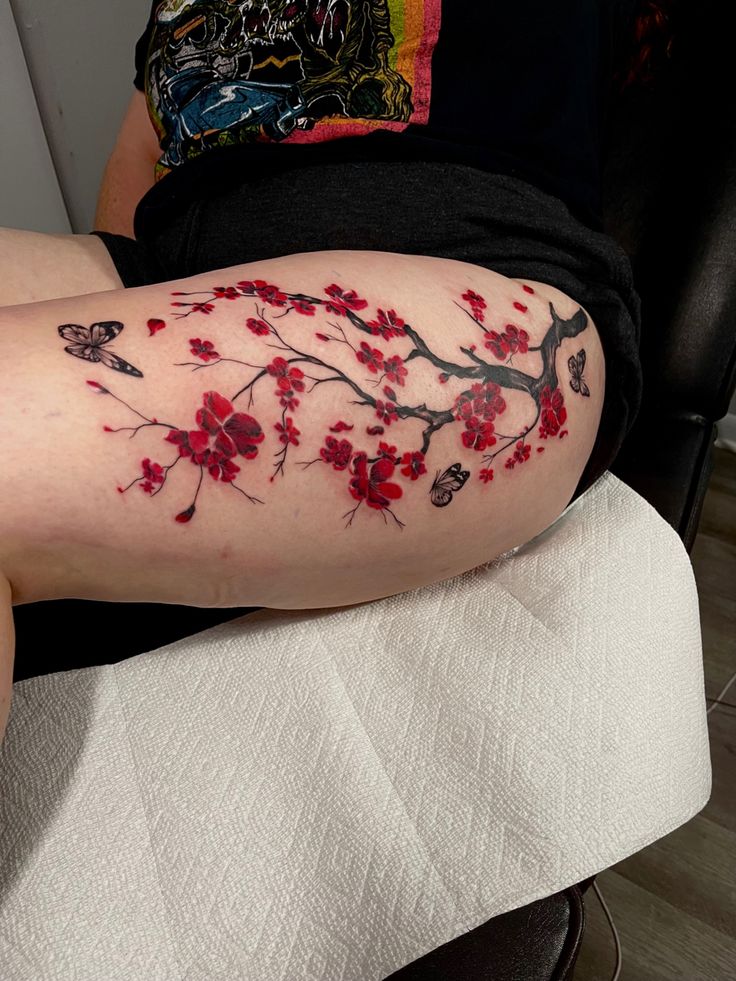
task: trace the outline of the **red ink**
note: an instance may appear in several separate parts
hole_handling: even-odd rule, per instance
[[[213,287],[213,291],[215,298],[220,299],[224,298],[231,300],[238,299],[240,295],[239,291],[234,287]]]
[[[379,380],[350,378],[348,373],[315,356],[308,356],[281,337],[277,316],[272,325],[256,316],[244,317],[244,324],[256,337],[274,336],[291,356],[275,358],[244,381],[231,400],[215,391],[203,392],[203,404],[196,412],[196,428],[186,429],[150,419],[95,381],[86,382],[95,391],[112,396],[145,422],[125,428],[134,434],[146,426],[161,425],[163,439],[178,449],[175,461],[161,465],[147,457],[141,461],[141,474],[126,487],[117,487],[121,494],[137,483],[145,494],[153,496],[163,487],[174,464],[186,457],[199,469],[197,488],[190,507],[175,516],[177,523],[188,523],[194,515],[205,468],[212,478],[231,485],[251,501],[259,501],[233,482],[240,469],[234,461],[238,455],[253,460],[265,439],[281,443],[271,480],[284,471],[288,447],[299,446],[302,433],[286,410],[293,413],[300,404],[296,392],[308,397],[304,373],[294,362],[309,361],[334,372],[338,376],[311,380],[343,381],[359,399],[349,404],[361,407],[358,428],[370,437],[381,437],[391,423],[413,418],[422,422],[421,449],[397,452],[397,447],[381,440],[375,454],[355,447],[349,440],[327,435],[317,458],[300,464],[322,463],[351,475],[343,489],[359,503],[349,512],[350,522],[363,501],[370,508],[389,512],[400,527],[404,526],[388,505],[403,496],[402,487],[391,478],[415,481],[427,473],[426,460],[431,435],[448,422],[457,421],[462,448],[480,452],[498,446],[483,459],[486,464],[513,453],[504,463],[508,471],[530,459],[532,447],[524,442],[530,429],[518,428],[516,436],[495,433],[495,420],[507,407],[500,388],[514,379],[514,387],[526,390],[539,408],[539,439],[568,436],[568,429],[561,429],[567,417],[562,390],[544,382],[555,377],[553,348],[542,345],[542,376],[496,367],[475,355],[473,368],[443,362],[394,309],[377,308],[376,320],[365,320],[356,313],[369,305],[357,292],[333,283],[323,289],[328,299],[291,294],[262,279],[190,293],[172,293],[177,296],[200,295],[198,301],[175,304],[189,309],[175,318],[211,313],[219,300],[238,300],[245,296],[310,317],[317,309],[346,318],[340,330],[345,344],[354,351],[358,363]],[[449,368],[438,375],[441,385],[453,378],[463,386],[452,407],[399,402],[395,388],[404,386],[409,373],[408,362],[418,355]],[[482,323],[487,301],[472,289],[461,294],[472,310],[472,317],[484,338],[483,344],[499,361],[510,362],[514,355],[529,352],[529,333],[508,322],[502,331],[488,330]],[[254,417],[233,408],[238,398],[247,393],[252,406],[255,387],[263,377],[275,381],[274,392],[282,409],[279,422],[263,427]],[[388,356],[365,340],[356,341],[357,351],[346,333],[352,328],[379,339],[382,347],[396,337],[405,337],[414,344],[411,351]],[[197,337],[188,339],[192,354],[206,364],[222,358],[211,339]],[[468,477],[458,461],[444,475],[455,474],[456,493]],[[478,478],[486,484],[494,479],[494,468],[489,465],[479,470]],[[355,426],[340,419],[330,429],[331,434],[354,430]],[[569,322],[573,336],[585,326],[580,311]],[[161,319],[148,320],[151,335],[167,325]],[[373,407],[378,424],[362,425]],[[440,502],[432,495],[432,503],[443,507],[452,498],[446,494]],[[524,304],[515,300],[512,307],[525,314],[529,310]],[[317,341],[341,340],[315,331]],[[480,348],[480,341],[463,348],[468,355]],[[383,400],[375,391],[384,379],[391,383],[382,387]],[[534,294],[533,288],[521,284],[525,293]],[[104,425],[105,432],[121,432]],[[544,452],[544,446],[535,446],[536,453]],[[501,383],[487,380],[490,373]]]
[[[258,336],[264,336],[270,333],[270,327],[262,320],[251,317],[246,320],[246,325],[252,332]]]
[[[192,355],[198,356],[205,362],[212,360],[218,359],[220,356],[218,352],[214,350],[214,343],[208,340],[202,340],[198,338],[194,338],[189,340]]]
[[[315,312],[316,308],[313,304],[301,299],[292,299],[291,304],[291,308],[297,312],[304,315],[313,316]]]
[[[396,500],[402,496],[403,492],[399,485],[389,482],[389,478],[393,475],[395,466],[388,458],[383,457],[371,465],[369,473],[366,453],[362,452],[355,455],[352,472],[354,476],[349,485],[350,492],[354,498],[361,502],[365,501],[369,507],[380,510],[388,507],[391,500]]]
[[[506,460],[505,465],[506,469],[513,469],[516,464],[521,464],[529,459],[531,448],[524,444],[522,440],[519,440],[516,445],[513,457]]]
[[[333,299],[339,301],[336,303],[326,303],[325,306],[329,312],[345,313],[345,308],[356,310],[364,309],[368,305],[366,300],[359,298],[354,290],[344,291],[339,285],[333,284],[325,288],[324,292]]]
[[[399,465],[402,467],[401,472],[404,476],[409,477],[412,481],[417,479],[422,475],[428,471],[424,463],[425,456],[421,451],[407,452],[404,453]]]
[[[401,386],[405,384],[404,379],[408,374],[408,370],[404,367],[404,363],[399,355],[395,355],[385,360],[384,365],[384,373],[389,380]]]
[[[388,425],[390,425],[392,421],[397,421],[399,417],[396,411],[396,405],[390,401],[385,403],[380,399],[376,401],[376,414],[381,421]]]
[[[508,356],[518,353],[524,354],[528,352],[529,334],[525,331],[512,324],[507,324],[502,335],[495,331],[485,332],[484,346],[491,351],[498,360],[505,361]]]
[[[330,435],[324,438],[326,446],[320,449],[320,455],[323,461],[332,464],[335,470],[345,470],[349,464],[352,456],[353,451],[352,444],[348,441],[343,439],[339,441]]]
[[[152,318],[147,321],[147,325],[149,330],[149,336],[153,336],[158,331],[165,328],[167,326],[163,320],[156,318]],[[180,304],[173,304],[176,305],[182,305]],[[179,293],[174,295],[180,295]]]
[[[389,310],[386,314],[381,308],[378,308],[378,321],[367,321],[366,326],[370,328],[373,334],[382,336],[385,341],[393,337],[405,336],[405,322],[402,318],[398,316],[394,310]]]
[[[549,436],[556,436],[567,417],[563,396],[559,387],[552,391],[549,386],[545,386],[540,395],[541,420],[538,434],[540,438],[545,439]]]
[[[292,417],[286,417],[284,426],[280,423],[275,423],[274,428],[280,433],[279,438],[280,442],[285,444],[292,443],[299,446],[299,442],[295,437],[300,434],[300,430],[294,427]]]
[[[365,342],[361,342],[361,347],[360,351],[356,353],[357,360],[366,366],[372,373],[376,373],[383,368],[383,355],[381,351],[375,348],[371,348],[369,344]]]

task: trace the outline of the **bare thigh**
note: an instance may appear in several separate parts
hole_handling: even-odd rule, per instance
[[[0,227],[0,307],[124,288],[106,248],[98,236],[79,234],[48,234]]]
[[[604,358],[596,326],[575,299],[541,283],[521,282],[458,260],[383,252],[340,250],[297,254],[222,269],[176,281],[0,309],[6,368],[0,395],[0,504],[0,567],[12,584],[15,603],[57,597],[169,602],[200,606],[331,607],[368,601],[457,575],[533,537],[550,525],[568,504],[590,454],[600,421],[605,381]]]

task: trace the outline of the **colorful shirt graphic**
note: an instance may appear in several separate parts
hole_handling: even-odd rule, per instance
[[[377,129],[401,131],[411,124],[427,124],[431,94],[431,60],[440,30],[441,0],[215,0],[163,0],[154,8],[146,32],[138,43],[136,84],[144,80],[149,109],[163,152],[156,169],[157,180],[187,160],[213,147],[260,142],[309,143],[368,134]]]

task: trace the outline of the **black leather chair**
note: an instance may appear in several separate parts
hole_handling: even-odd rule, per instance
[[[611,102],[605,176],[605,227],[630,254],[642,303],[642,358],[646,391],[641,411],[611,471],[643,496],[677,531],[688,550],[692,548],[712,467],[715,421],[726,414],[736,382],[736,114],[723,96],[732,90],[730,51],[735,12],[712,0],[681,5],[676,45],[650,85],[631,89]],[[16,608],[17,653],[14,679],[119,660],[152,649],[248,612],[248,608],[213,610],[140,604],[119,605],[70,600],[51,604],[33,604]],[[595,876],[554,895],[496,917],[389,976],[398,981],[571,981],[585,923],[583,895]],[[50,627],[62,638],[67,632],[75,640],[52,665],[38,657]],[[91,644],[80,647],[80,622]]]

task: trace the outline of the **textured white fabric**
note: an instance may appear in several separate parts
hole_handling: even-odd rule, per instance
[[[450,580],[361,606],[323,611],[261,611],[116,665],[61,673],[17,682],[0,766],[0,973],[5,981],[233,981],[378,980],[493,916],[558,891],[625,858],[689,820],[709,800],[711,781],[697,596],[689,558],[674,530],[640,497],[608,472],[541,535],[512,553]]]

